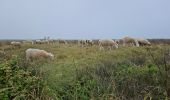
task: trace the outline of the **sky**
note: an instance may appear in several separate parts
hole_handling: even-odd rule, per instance
[[[88,38],[92,39],[107,38],[121,38],[125,36],[137,37],[146,38],[170,38],[170,0],[0,0],[0,39],[33,39],[42,38],[45,36],[49,36],[52,38],[78,39],[84,39]]]

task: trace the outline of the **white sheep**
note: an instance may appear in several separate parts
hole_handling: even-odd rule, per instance
[[[40,40],[35,40],[35,44],[44,44],[44,41]]]
[[[33,46],[34,42],[31,40],[26,40],[22,42],[24,43],[22,44],[32,44]]]
[[[46,52],[48,51],[37,49],[30,48],[26,50],[26,60],[29,61],[35,59],[33,58],[38,58],[36,59],[41,58],[49,59],[53,60],[54,59],[54,55],[51,53]]]
[[[20,48],[21,46],[21,42],[17,42],[13,41],[12,40],[11,45],[15,47],[19,47]]]
[[[150,46],[152,44],[146,39],[142,38],[138,38],[137,40],[140,46],[145,46],[146,45]]]
[[[138,43],[137,39],[130,37],[125,37],[121,40],[123,40],[123,46],[126,46],[128,44],[132,46],[136,46],[139,47],[139,43]]]
[[[99,42],[100,50],[105,47],[110,48],[110,51],[112,47],[118,48],[118,45],[114,40],[110,39],[103,39],[99,40]]]

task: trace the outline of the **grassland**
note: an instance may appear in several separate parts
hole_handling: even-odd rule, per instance
[[[99,46],[87,47],[83,48],[77,45],[73,44],[64,45],[52,44],[48,45],[42,44],[44,45],[24,45],[20,48],[12,48],[8,45],[1,46],[0,49],[5,51],[5,55],[1,54],[0,63],[0,99],[19,99],[23,100],[27,99],[48,100],[48,99],[59,100],[143,100],[154,99],[152,100],[167,99],[170,97],[170,54],[170,45],[156,45],[148,47],[120,47],[119,49],[107,50],[99,50]],[[54,61],[50,61],[43,59],[38,59],[34,62],[28,63],[25,60],[25,50],[28,48],[36,48],[43,49],[47,51],[52,52],[55,56]]]

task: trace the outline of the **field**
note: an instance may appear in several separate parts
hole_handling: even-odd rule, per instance
[[[0,99],[6,100],[10,99],[21,100],[28,100],[32,99],[41,100],[153,100],[166,100],[170,99],[170,45],[165,45],[155,44],[151,46],[141,47],[124,47],[120,46],[118,49],[106,50],[99,50],[99,46],[86,47],[82,47],[78,45],[74,44],[61,45],[57,44],[43,44],[39,45],[24,45],[20,48],[13,48],[9,45],[1,45],[0,50],[5,50],[5,54],[1,53],[0,54]],[[31,63],[27,63],[25,59],[25,50],[29,48],[36,48],[43,49],[54,54],[56,58],[52,61],[44,59],[38,59]]]

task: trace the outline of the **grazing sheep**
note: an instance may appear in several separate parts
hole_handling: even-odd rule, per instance
[[[35,44],[42,44],[44,43],[40,40],[35,40]]]
[[[38,44],[49,44],[49,41],[47,40],[35,40],[35,43]]]
[[[93,46],[94,42],[93,44],[93,40],[86,40],[86,44],[90,46]]]
[[[110,51],[112,47],[118,48],[118,45],[114,40],[110,39],[102,39],[100,40],[99,41],[100,50],[103,48],[108,47],[106,48],[110,48]]]
[[[34,59],[32,58],[38,58],[36,59],[40,58],[44,58],[53,60],[54,59],[54,55],[51,53],[46,52],[48,51],[37,49],[30,48],[26,50],[26,60],[29,61]]]
[[[24,43],[22,44],[32,44],[33,46],[34,42],[31,40],[27,40],[22,42]]]
[[[146,39],[141,38],[136,40],[138,41],[138,42],[140,46],[145,46],[146,45],[150,46],[152,44]]]
[[[114,41],[117,43],[118,44],[122,41],[118,39]]]
[[[12,41],[11,44],[13,47],[17,47],[20,48],[21,46],[21,42],[18,42]]]
[[[128,44],[131,46],[135,46],[139,47],[139,45],[138,41],[134,38],[129,37],[125,37],[121,40],[123,40],[123,46],[126,46]]]

